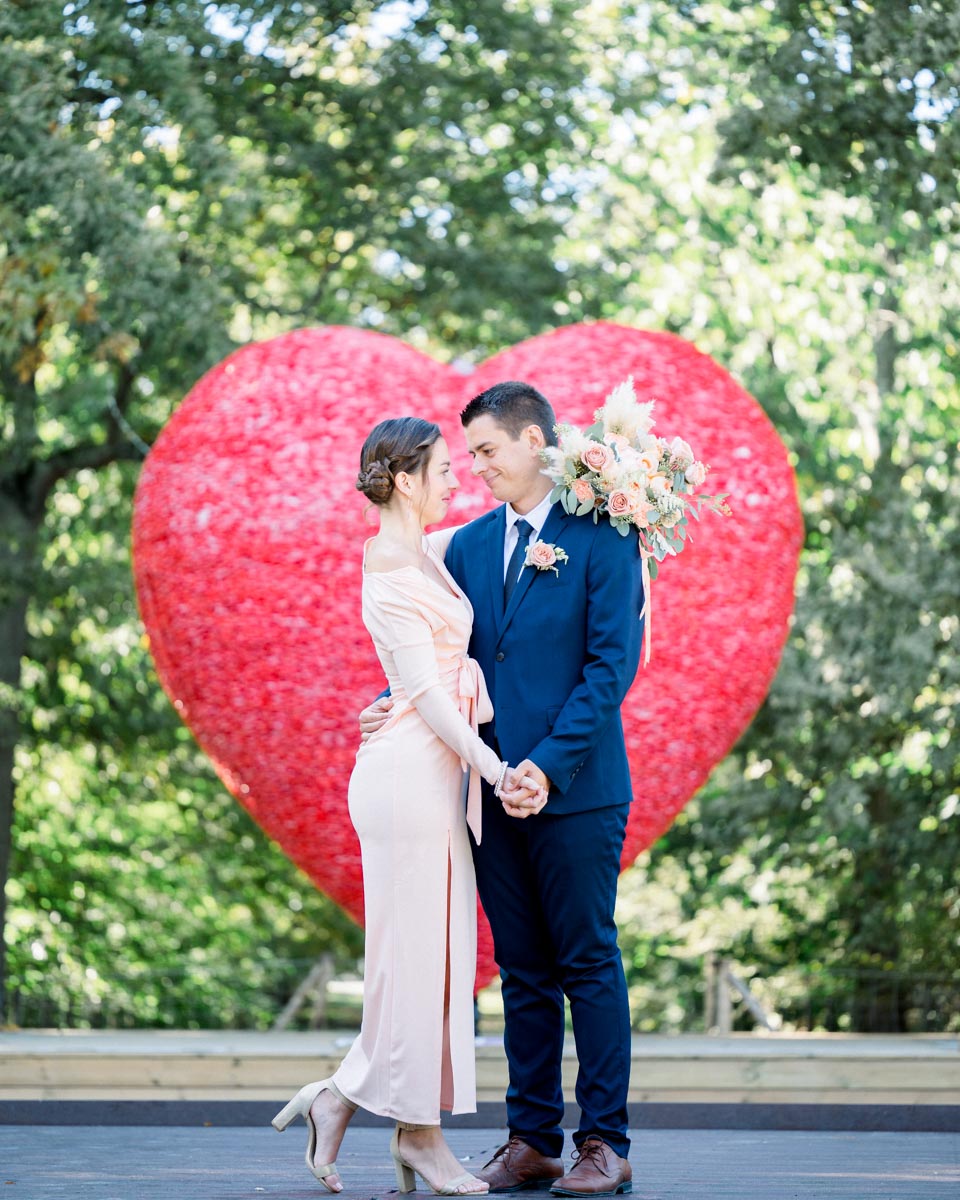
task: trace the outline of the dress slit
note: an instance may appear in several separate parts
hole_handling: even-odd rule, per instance
[[[442,1014],[442,1041],[440,1093],[442,1110],[449,1111],[453,1108],[453,1094],[454,1088],[452,1059],[450,1045],[450,1001],[451,967],[450,942],[452,879],[453,868],[448,836],[447,859],[445,941],[445,963]]]

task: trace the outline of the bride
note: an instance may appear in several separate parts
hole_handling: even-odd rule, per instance
[[[279,1131],[301,1114],[308,1125],[307,1165],[332,1193],[343,1189],[334,1158],[356,1107],[396,1120],[391,1147],[400,1192],[413,1191],[418,1172],[436,1194],[469,1195],[486,1193],[488,1184],[463,1170],[441,1134],[440,1112],[476,1112],[473,987],[476,963],[476,886],[467,826],[480,843],[480,776],[513,808],[536,810],[547,798],[531,779],[520,778],[481,740],[476,728],[493,715],[482,672],[467,654],[473,615],[471,604],[442,563],[446,533],[425,538],[425,528],[444,519],[457,484],[440,427],[413,416],[378,423],[363,444],[357,487],[379,510],[381,530],[364,545],[361,612],[388,681],[393,702],[389,720],[360,746],[349,786],[347,807],[361,843],[366,929],[363,1018],[360,1033],[332,1078],[305,1085],[272,1121]]]

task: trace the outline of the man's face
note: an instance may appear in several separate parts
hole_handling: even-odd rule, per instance
[[[540,452],[544,444],[542,431],[537,425],[528,426],[516,440],[488,414],[484,414],[471,421],[464,431],[468,448],[473,459],[472,474],[481,477],[497,501],[518,504],[543,491],[544,479],[541,473],[543,468]]]

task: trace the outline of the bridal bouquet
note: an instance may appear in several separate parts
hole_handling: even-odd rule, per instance
[[[603,406],[594,413],[595,423],[584,432],[569,424],[556,425],[559,446],[544,449],[545,475],[554,482],[551,501],[559,500],[567,512],[581,517],[592,513],[595,522],[604,514],[623,537],[635,531],[639,537],[644,588],[645,644],[644,664],[649,661],[651,628],[651,580],[656,578],[658,562],[682,552],[688,535],[690,517],[698,520],[704,508],[729,515],[724,494],[694,496],[694,491],[705,482],[709,468],[697,459],[688,443],[678,436],[670,440],[652,434],[654,402],[638,403],[631,376],[608,395]]]
[[[595,424],[583,432],[568,423],[555,426],[560,445],[544,449],[545,475],[556,484],[550,499],[559,500],[568,514],[606,516],[624,537],[635,530],[650,578],[656,578],[657,564],[683,551],[691,517],[698,520],[704,507],[728,515],[723,494],[694,496],[694,491],[705,481],[709,468],[696,459],[690,445],[679,436],[669,440],[652,434],[654,402],[638,403],[631,376],[608,395],[603,406],[594,413]]]

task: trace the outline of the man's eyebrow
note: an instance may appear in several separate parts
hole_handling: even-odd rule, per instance
[[[475,452],[479,450],[483,450],[492,446],[493,446],[493,443],[486,441],[479,444],[472,448],[471,452]]]

